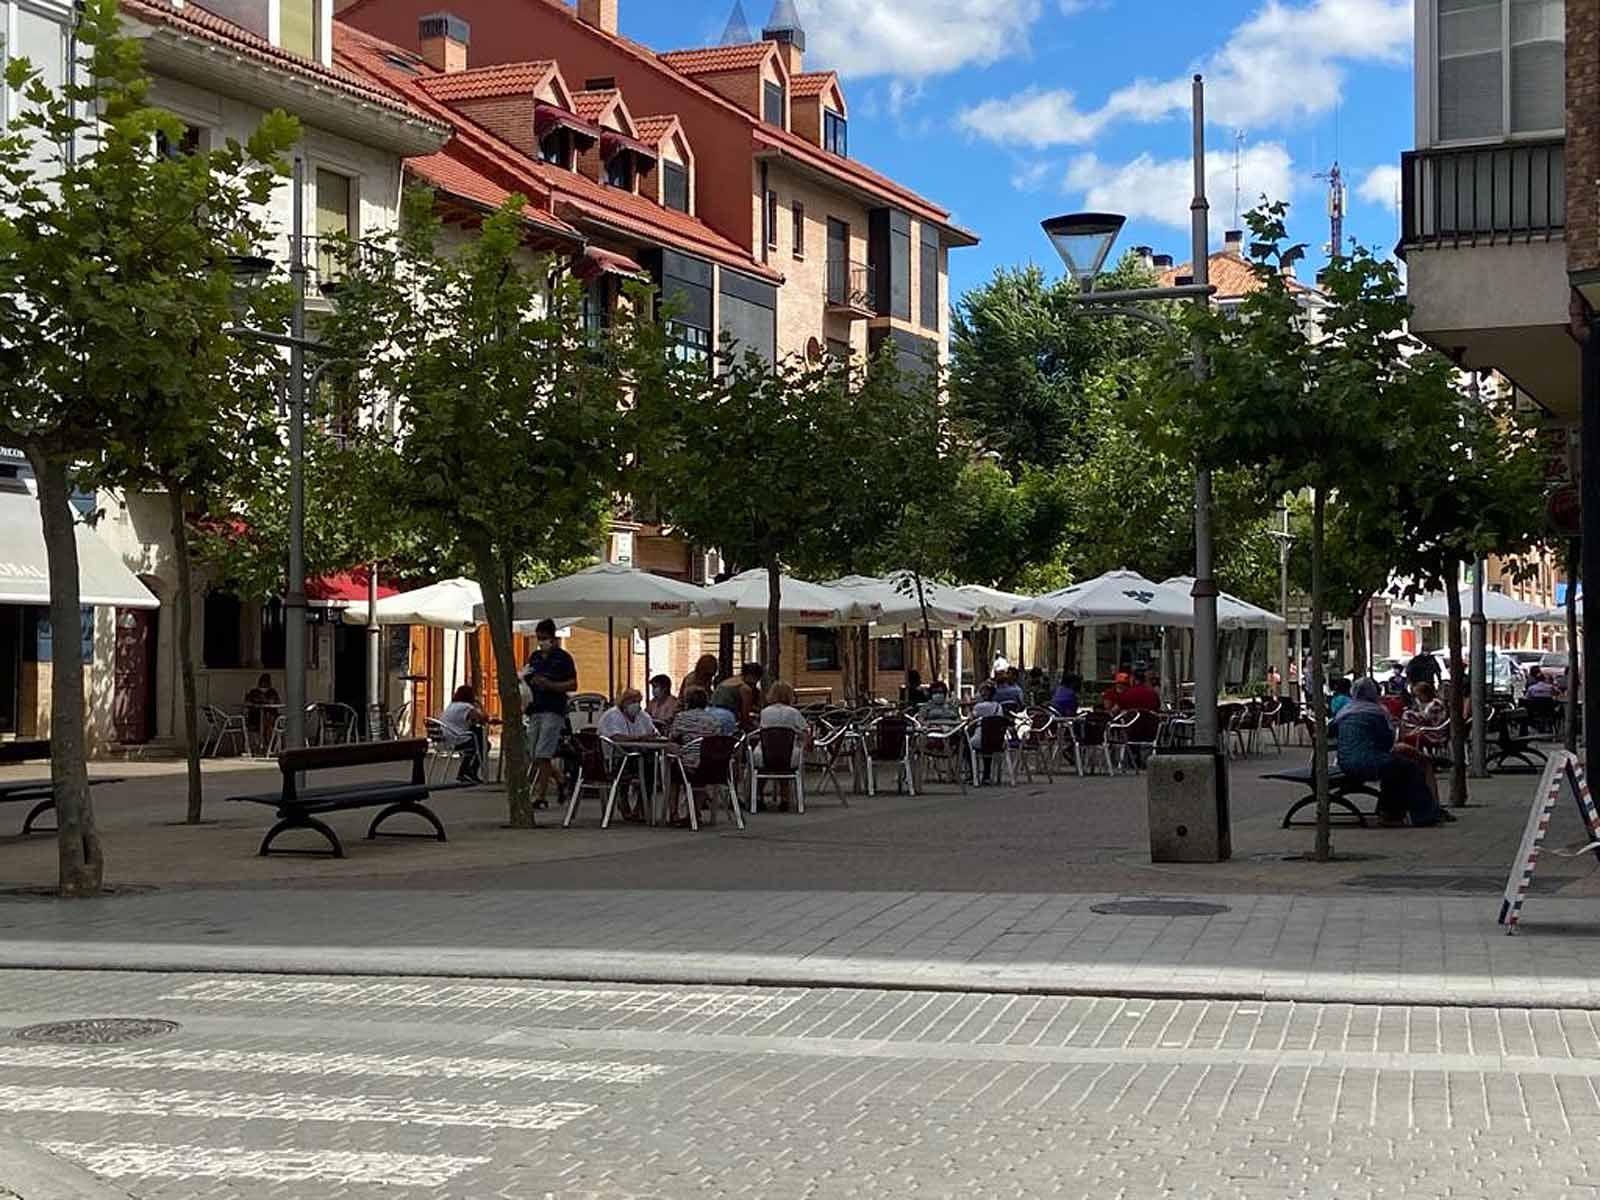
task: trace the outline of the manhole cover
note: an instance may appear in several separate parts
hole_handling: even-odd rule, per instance
[[[51,1023],[31,1026],[15,1031],[15,1036],[21,1040],[66,1045],[99,1045],[123,1043],[165,1035],[176,1031],[181,1027],[175,1022],[151,1019],[104,1018]]]
[[[1230,912],[1230,906],[1214,903],[1187,901],[1150,899],[1110,902],[1092,905],[1091,911],[1104,915],[1143,916],[1208,916]]]

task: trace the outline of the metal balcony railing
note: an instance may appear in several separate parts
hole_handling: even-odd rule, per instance
[[[1549,240],[1565,231],[1565,183],[1564,138],[1471,147],[1407,152],[1402,159],[1402,248],[1473,246]]]
[[[393,254],[364,241],[352,241],[343,238],[308,236],[303,239],[303,252],[307,275],[306,293],[308,298],[330,298],[354,271],[372,271],[392,266]]]
[[[871,314],[876,312],[876,275],[871,265],[843,260],[830,260],[827,265],[827,303],[830,308],[846,309],[853,312]]]

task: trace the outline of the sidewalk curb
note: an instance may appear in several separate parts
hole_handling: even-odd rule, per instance
[[[134,1200],[133,1194],[107,1183],[96,1176],[39,1147],[15,1138],[0,1136],[0,1197],[14,1193],[22,1200]]]
[[[1600,991],[1577,980],[1572,988],[1523,988],[1480,980],[1453,986],[1436,982],[1365,982],[1347,975],[1288,973],[1276,978],[1252,971],[1208,972],[1205,979],[1186,977],[1181,968],[1136,968],[1111,975],[1103,969],[1074,970],[1064,966],[1006,967],[861,961],[815,956],[804,959],[748,954],[619,953],[426,947],[403,948],[239,946],[188,944],[60,944],[0,942],[0,971],[91,971],[179,974],[251,974],[508,980],[647,986],[711,986],[984,993],[1027,995],[1443,1007],[1600,1010]]]

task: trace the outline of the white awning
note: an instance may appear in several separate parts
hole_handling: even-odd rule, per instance
[[[0,604],[38,606],[47,606],[50,601],[48,562],[37,500],[28,492],[0,490]],[[108,606],[135,609],[158,609],[158,599],[129,571],[115,551],[89,526],[78,524],[76,531],[82,606]]]

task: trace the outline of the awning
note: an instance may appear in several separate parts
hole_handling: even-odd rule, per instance
[[[605,275],[609,275],[646,282],[650,281],[650,275],[641,265],[624,255],[590,246],[575,262],[574,271],[579,279],[588,282]]]
[[[307,602],[312,606],[333,609],[342,609],[356,603],[365,604],[368,599],[368,576],[366,571],[358,570],[307,579],[306,587]],[[379,600],[399,594],[398,588],[382,585],[380,580],[378,591]]]
[[[38,502],[30,492],[0,490],[0,604],[46,606],[50,603],[48,563]],[[159,609],[159,601],[127,568],[120,557],[93,529],[80,523],[76,528],[81,605],[143,609]]]
[[[536,135],[541,138],[551,130],[560,128],[567,129],[579,137],[592,141],[599,140],[603,132],[600,127],[585,121],[575,114],[552,105],[540,103],[535,108],[535,127]]]
[[[617,151],[624,150],[630,151],[647,160],[653,162],[659,158],[659,149],[633,137],[609,130],[604,130],[601,137],[601,158],[608,158]]]

